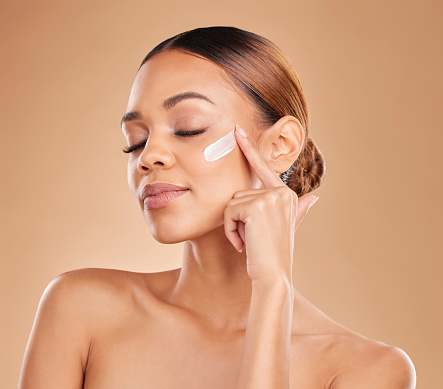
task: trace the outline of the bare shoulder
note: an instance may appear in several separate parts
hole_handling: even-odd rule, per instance
[[[75,310],[84,312],[89,318],[111,314],[118,314],[120,310],[129,308],[128,302],[135,301],[134,296],[143,291],[148,291],[142,273],[138,273],[114,269],[88,268],[73,270],[61,274],[54,278],[47,286],[42,299],[48,296],[61,302]]]
[[[62,273],[50,281],[42,294],[26,349],[19,381],[19,388],[57,388],[76,389],[82,387],[85,373],[89,362],[93,341],[99,334],[106,334],[121,323],[121,318],[131,319],[141,301],[149,301],[149,293],[141,273],[136,273],[110,269],[87,268]]]
[[[83,268],[65,272],[54,278],[48,286],[49,287],[57,286],[59,288],[73,288],[80,291],[90,288],[96,288],[103,289],[109,292],[113,291],[118,292],[122,292],[135,283],[142,281],[142,273],[132,272],[114,269],[96,268]]]
[[[102,320],[106,319],[109,325],[113,324],[112,317],[118,318],[140,309],[146,310],[164,294],[166,294],[175,280],[180,269],[151,273],[141,273],[115,269],[93,268],[83,268],[63,273],[54,278],[47,287],[44,294],[49,294],[60,300],[66,305],[81,311],[90,323],[94,325],[94,320],[102,326]]]
[[[414,366],[408,355],[400,348],[367,338],[352,331],[348,331],[345,333],[335,335],[331,350],[334,359],[337,363],[337,372],[329,387],[331,389],[372,388],[385,389],[414,389],[416,385],[416,374]]]
[[[19,388],[58,388],[75,389],[83,386],[83,380],[94,335],[116,322],[117,315],[124,313],[131,309],[130,297],[137,288],[133,285],[141,284],[136,275],[104,269],[81,269],[61,274],[50,281],[42,294],[24,356],[19,381]]]
[[[349,329],[333,320],[298,293],[297,292],[298,310],[294,316],[299,319],[297,324],[292,330],[295,335],[294,341],[299,350],[301,344],[303,351],[312,355],[313,364],[320,360],[317,370],[321,370],[320,367],[325,367],[325,387],[332,389],[364,389],[368,388],[387,389],[414,389],[416,382],[416,374],[414,366],[408,355],[400,348],[388,345],[382,342],[368,338]]]

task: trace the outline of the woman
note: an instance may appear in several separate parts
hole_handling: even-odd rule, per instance
[[[182,268],[156,273],[138,273],[107,269],[81,269],[61,274],[50,283],[43,294],[25,354],[18,388],[95,388],[332,388],[336,389],[375,388],[415,388],[415,370],[408,356],[400,349],[364,337],[334,322],[300,295],[292,284],[292,263],[295,231],[317,197],[307,194],[319,186],[326,170],[322,155],[308,134],[308,111],[299,80],[288,59],[272,42],[255,34],[232,27],[207,27],[185,32],[162,42],[145,57],[135,78],[126,112],[122,119],[122,129],[128,144],[128,182],[155,239],[165,244],[185,242]]]

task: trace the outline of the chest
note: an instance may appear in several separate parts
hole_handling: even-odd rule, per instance
[[[126,324],[117,327],[112,331],[97,337],[93,342],[85,376],[84,389],[160,389],[171,388],[204,389],[225,389],[234,388],[241,360],[244,335],[226,337],[207,333],[200,326],[183,323],[177,316],[176,320],[159,321],[133,320]],[[303,387],[310,388],[324,388],[331,374],[330,369],[321,354],[308,346],[305,341],[294,337],[291,343],[290,368],[291,388]]]

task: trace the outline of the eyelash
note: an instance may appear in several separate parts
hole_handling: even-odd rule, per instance
[[[193,136],[197,135],[206,131],[206,129],[200,129],[202,130],[186,131],[178,131],[174,132],[174,135],[185,137]],[[123,149],[121,150],[125,153],[131,153],[136,150],[145,146],[146,141]]]

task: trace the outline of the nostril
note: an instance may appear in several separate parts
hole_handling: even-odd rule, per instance
[[[142,153],[138,157],[138,163],[140,171],[145,171],[141,169],[142,166],[148,169],[162,169],[173,166],[175,162],[175,159],[172,153],[164,148],[153,148],[153,144],[151,144],[151,150],[144,149]]]

